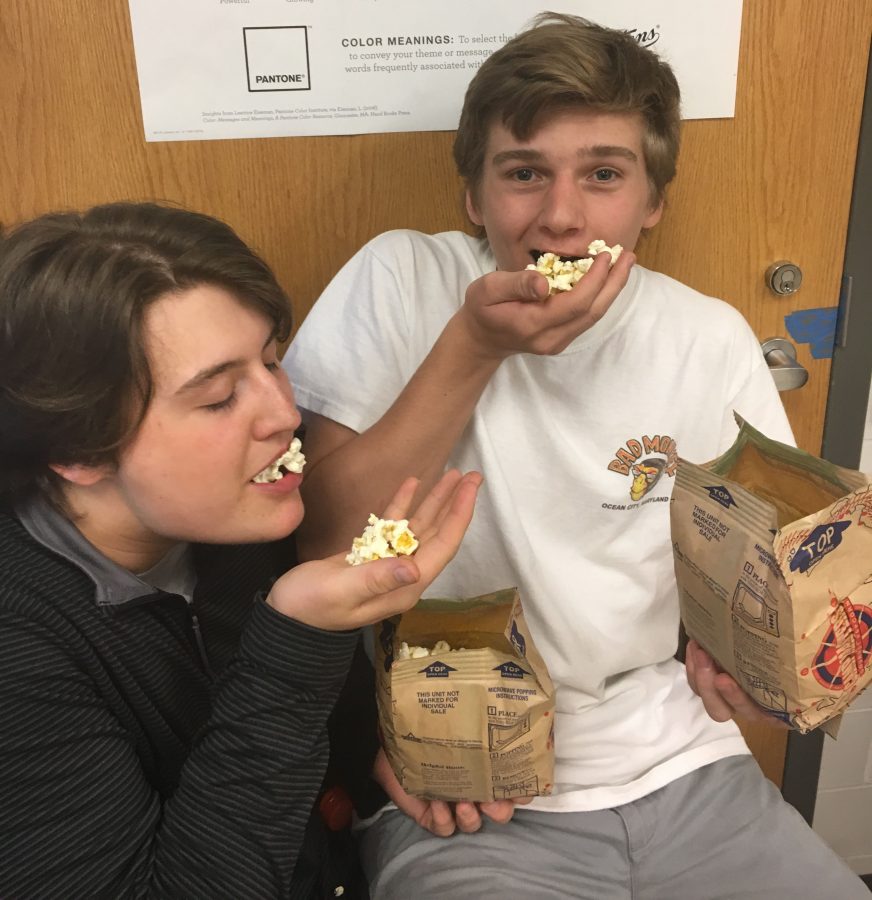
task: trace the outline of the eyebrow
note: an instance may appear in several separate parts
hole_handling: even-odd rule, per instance
[[[244,359],[234,359],[225,361],[201,370],[186,382],[175,392],[176,396],[184,394],[200,387],[214,378],[226,372],[244,365]],[[278,330],[274,328],[270,333],[262,348],[264,351],[276,338]]]
[[[638,162],[638,155],[628,148],[620,145],[595,145],[588,147],[582,147],[577,152],[578,157],[584,159],[597,159],[617,156],[632,162]],[[520,148],[497,152],[492,159],[492,164],[497,165],[511,161],[538,162],[546,157],[539,150]]]

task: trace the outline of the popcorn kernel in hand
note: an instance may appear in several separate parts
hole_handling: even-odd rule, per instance
[[[369,523],[360,537],[354,538],[351,551],[345,558],[350,565],[356,565],[378,559],[413,554],[419,544],[414,534],[408,527],[408,520],[404,519],[400,520],[382,519],[372,513],[368,518]]]

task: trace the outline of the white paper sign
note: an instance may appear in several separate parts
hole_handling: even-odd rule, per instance
[[[193,140],[455,129],[467,83],[484,60],[542,11],[542,1],[396,0],[129,0],[146,137],[150,141]],[[614,0],[610,3],[556,1],[549,8],[584,16],[605,25],[625,29],[671,63],[682,88],[684,118],[716,118],[733,116],[742,1],[703,2],[696,0]]]

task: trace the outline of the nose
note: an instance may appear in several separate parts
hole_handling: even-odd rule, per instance
[[[582,190],[573,176],[556,177],[549,186],[543,198],[543,203],[540,215],[540,225],[549,233],[555,235],[566,235],[583,229],[585,223]]]
[[[261,383],[258,414],[254,422],[253,435],[257,440],[266,440],[280,433],[287,433],[289,437],[301,424],[301,415],[295,404],[293,389],[284,370],[280,370],[274,373],[265,371]]]

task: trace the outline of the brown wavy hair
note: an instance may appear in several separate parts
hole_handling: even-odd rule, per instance
[[[280,341],[289,335],[291,324],[290,302],[267,265],[228,225],[212,217],[173,206],[150,203],[110,203],[82,213],[50,213],[21,225],[0,238],[0,503],[6,505],[40,489],[56,504],[61,503],[60,479],[48,466],[77,464],[96,465],[116,462],[118,451],[138,428],[153,393],[152,377],[144,347],[143,320],[146,309],[159,298],[205,284],[223,287],[242,303],[260,311],[274,323]]]
[[[483,173],[487,142],[492,124],[498,120],[519,140],[528,140],[536,131],[542,117],[567,108],[581,107],[597,111],[640,114],[644,124],[642,143],[650,186],[652,207],[662,201],[665,189],[675,174],[680,141],[680,89],[671,67],[651,50],[643,48],[630,33],[601,26],[572,15],[545,12],[534,18],[531,29],[523,31],[486,59],[468,86],[453,147],[456,167],[475,200]]]

